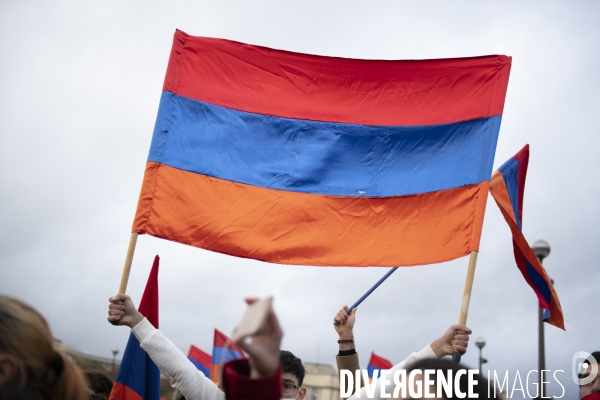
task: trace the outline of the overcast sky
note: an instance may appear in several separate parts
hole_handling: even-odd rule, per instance
[[[600,105],[600,2],[590,1],[411,1],[270,1],[116,1],[86,2],[2,0],[0,8],[0,293],[15,295],[31,303],[47,317],[56,337],[86,353],[109,357],[114,347],[124,350],[129,330],[106,323],[107,299],[117,291],[175,28],[193,35],[217,37],[297,52],[354,58],[409,59],[505,54],[514,57],[494,167],[498,167],[527,143],[532,145],[524,207],[523,230],[528,240],[547,239],[553,250],[545,262],[562,304],[567,332],[546,325],[547,369],[566,371],[557,375],[567,390],[566,398],[576,398],[576,389],[570,378],[572,355],[577,351],[600,350],[600,317],[598,250],[600,246],[600,175],[597,168],[600,139],[596,122]],[[307,361],[334,364],[337,345],[331,319],[343,303],[352,303],[387,271],[381,268],[322,268],[274,265],[222,255],[142,235],[138,241],[128,292],[138,304],[155,253],[161,255],[160,288],[160,329],[185,353],[192,343],[210,352],[214,327],[230,334],[244,310],[243,297],[272,295],[285,333],[283,346]],[[488,368],[511,376],[537,369],[537,299],[515,265],[509,228],[490,196],[485,220],[468,321],[474,332],[465,363],[477,368],[478,352],[473,339],[483,336]],[[357,348],[364,368],[372,351],[396,363],[433,340],[458,319],[468,260],[464,258],[444,264],[400,269],[359,308],[356,332]],[[551,394],[561,395],[560,385],[551,384]]]

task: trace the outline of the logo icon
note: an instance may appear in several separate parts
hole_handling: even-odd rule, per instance
[[[594,357],[591,356],[591,354],[583,351],[579,351],[574,354],[572,360],[572,378],[574,383],[581,386],[589,383],[593,381],[598,374],[598,364]],[[581,375],[586,373],[589,372],[587,376],[582,378]]]

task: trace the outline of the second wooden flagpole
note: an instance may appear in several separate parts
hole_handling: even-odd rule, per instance
[[[466,325],[471,295],[475,271],[478,253],[478,251],[473,250],[470,254],[469,262],[466,280],[463,297],[460,313],[459,320],[459,324]],[[461,358],[461,354],[457,351],[455,351],[452,358],[456,362],[460,362]]]
[[[136,232],[132,232],[130,237],[129,244],[124,265],[120,284],[118,294],[125,294],[127,286],[134,254],[137,241],[138,233]]]

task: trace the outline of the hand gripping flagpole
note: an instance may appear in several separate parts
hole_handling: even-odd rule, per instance
[[[374,285],[357,301],[347,310],[348,315],[350,315],[353,309],[357,307],[382,283],[394,272],[396,271],[398,267],[395,267],[390,270]],[[334,321],[334,325],[339,325],[338,321]]]
[[[459,319],[459,324],[466,325],[470,300],[472,289],[478,253],[478,251],[473,250],[470,254],[467,275],[461,308]],[[360,304],[384,281],[394,272],[395,272],[398,267],[394,267],[389,271],[355,303],[347,310],[347,314],[351,314],[352,310]],[[461,352],[455,351],[451,359],[456,362],[460,362],[461,358]],[[339,325],[338,321],[334,321],[334,325]]]
[[[136,232],[131,232],[130,238],[127,252],[123,270],[120,284],[118,294],[125,294],[127,286],[134,254],[137,241],[138,233]],[[110,322],[114,325],[118,325],[119,320]]]
[[[459,320],[459,324],[466,325],[471,294],[472,290],[478,251],[472,250],[470,255],[467,274],[465,286],[461,308]],[[452,360],[455,362],[460,362],[461,358],[460,352],[456,351],[453,353]]]

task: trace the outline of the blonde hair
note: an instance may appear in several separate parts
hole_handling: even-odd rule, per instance
[[[0,295],[0,354],[10,355],[15,359],[17,366],[17,372],[6,388],[0,388],[0,394],[5,391],[18,392],[27,388],[36,392],[41,399],[54,400],[84,400],[88,398],[85,379],[79,369],[63,356],[56,352],[53,347],[53,338],[49,327],[44,317],[32,307],[20,300],[6,296]]]

